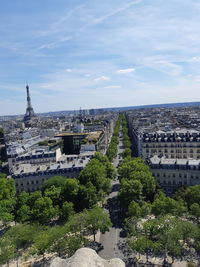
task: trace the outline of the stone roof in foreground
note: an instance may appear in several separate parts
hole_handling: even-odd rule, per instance
[[[51,262],[50,267],[125,267],[125,263],[120,259],[119,258],[115,258],[110,260],[106,260],[97,255],[97,253],[93,250],[89,248],[80,248],[82,249],[78,249],[74,255],[70,258],[68,259],[62,259],[58,257],[56,258]]]

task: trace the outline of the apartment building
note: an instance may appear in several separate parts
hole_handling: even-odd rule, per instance
[[[150,158],[147,161],[149,165],[153,175],[157,181],[160,186],[167,192],[165,193],[171,194],[176,191],[176,190],[182,186],[191,186],[195,185],[200,184],[200,160],[190,159],[169,159],[163,158],[165,157],[159,158],[158,156],[154,156]]]

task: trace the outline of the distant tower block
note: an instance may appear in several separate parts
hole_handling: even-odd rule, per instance
[[[26,126],[30,126],[31,122],[35,117],[36,119],[36,116],[32,107],[31,102],[30,94],[29,90],[29,86],[27,84],[26,88],[27,96],[27,104],[26,113],[24,117],[24,121]]]

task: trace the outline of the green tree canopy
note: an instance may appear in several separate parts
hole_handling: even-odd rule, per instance
[[[69,178],[65,180],[65,183],[62,190],[62,196],[63,200],[70,202],[74,202],[73,203],[76,201],[76,197],[78,193],[79,189],[79,181],[77,179],[73,178]]]
[[[118,172],[120,177],[119,177],[120,179],[125,178],[130,179],[132,173],[135,172],[148,172],[149,170],[149,168],[141,158],[135,158],[133,159],[129,157],[128,157],[124,159],[120,165],[119,169],[118,167]]]
[[[16,190],[14,180],[9,178],[0,178],[0,201],[3,200],[9,200],[14,198],[16,193]]]
[[[185,196],[185,200],[189,208],[193,203],[196,203],[200,205],[200,185],[196,185],[194,186],[188,187],[186,190]]]
[[[156,188],[156,184],[155,180],[150,171],[132,171],[134,172],[130,173],[130,179],[139,180],[141,183],[143,187],[143,195],[148,201],[148,199],[152,199],[154,195]]]
[[[67,202],[67,201],[63,203],[61,211],[61,215],[60,216],[62,220],[67,221],[71,215],[72,216],[74,213],[74,206],[72,202]]]
[[[37,199],[34,204],[31,212],[31,216],[33,221],[37,221],[42,224],[44,224],[50,222],[50,220],[56,216],[58,212],[56,208],[53,207],[53,203],[51,199],[48,197],[41,197]]]
[[[156,198],[152,205],[152,210],[153,212],[156,216],[161,215],[169,214],[178,215],[182,215],[187,211],[187,207],[185,206],[184,202],[180,200],[178,201],[175,200],[169,197],[163,197],[161,194],[161,197]]]
[[[86,218],[86,226],[89,231],[91,231],[94,237],[94,242],[95,240],[95,236],[98,230],[99,230],[103,233],[105,233],[107,231],[109,231],[109,227],[113,226],[112,225],[109,216],[106,211],[105,211],[101,208],[97,206],[90,210],[85,210]]]
[[[142,200],[142,191],[143,187],[140,181],[138,180],[129,180],[124,178],[124,179],[121,180],[121,186],[119,194],[119,196],[123,205],[126,207],[128,207],[128,206],[132,200],[136,201],[137,202],[141,200]]]
[[[42,186],[43,190],[47,189],[48,188],[52,188],[50,187],[55,186],[57,189],[58,187],[61,188],[64,186],[66,179],[65,177],[61,176],[54,176],[50,178],[46,180],[45,180]]]
[[[90,161],[86,166],[81,172],[79,176],[79,180],[81,184],[85,185],[89,182],[91,182],[95,187],[97,191],[97,192],[101,190],[106,191],[104,192],[109,192],[111,188],[111,181],[106,176],[106,170],[103,164],[98,160],[94,158],[95,159],[90,160]]]

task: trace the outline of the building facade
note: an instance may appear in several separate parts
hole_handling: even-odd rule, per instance
[[[160,158],[156,156],[154,156],[148,160],[148,163],[150,167],[152,173],[158,183],[166,192],[169,195],[173,193],[179,188],[183,186],[192,186],[200,184],[200,160],[190,159],[191,160],[185,159],[172,159]]]

